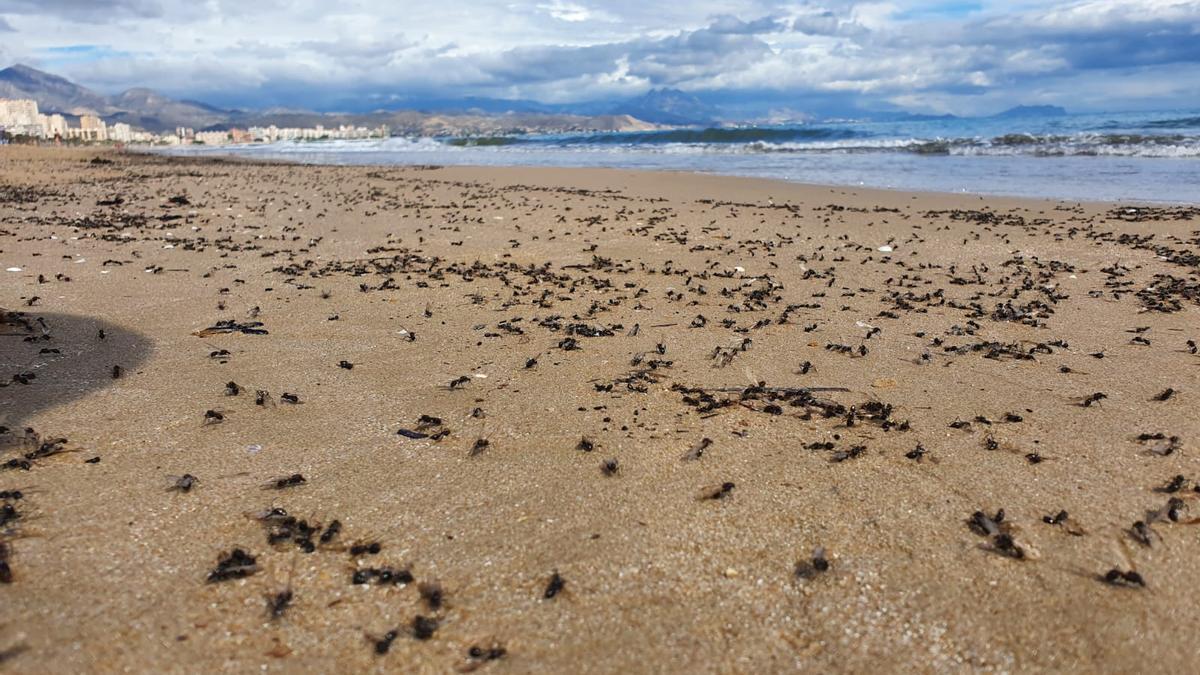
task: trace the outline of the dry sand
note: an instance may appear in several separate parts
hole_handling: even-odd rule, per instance
[[[827,188],[719,177],[598,170],[316,167],[119,155],[0,147],[0,269],[0,306],[25,313],[0,330],[0,424],[5,425],[0,490],[22,489],[1,530],[12,581],[0,585],[0,668],[13,672],[399,671],[404,672],[1098,671],[1191,670],[1200,654],[1197,421],[1200,323],[1200,211]],[[256,515],[277,506],[319,528],[272,544]],[[252,575],[208,582],[219,556],[239,547],[257,559]],[[413,584],[352,583],[356,569],[408,569]],[[836,393],[698,392],[694,388],[745,388],[760,381],[771,387],[844,387]],[[195,334],[221,321],[260,322],[268,334]],[[288,588],[292,601],[272,618],[267,599]],[[267,483],[298,472],[306,482],[275,491]],[[417,584],[440,584],[442,605],[423,598]],[[380,553],[352,557],[350,545],[378,541]],[[505,649],[493,660],[469,658],[470,647]],[[190,492],[168,489],[185,473],[199,478]],[[712,440],[697,460],[683,457],[704,438]],[[389,651],[377,655],[376,642],[395,629]],[[421,414],[442,418],[442,425],[418,429]],[[556,570],[566,586],[544,598]],[[1110,569],[1140,574],[1105,583]],[[320,541],[335,518],[342,531]]]

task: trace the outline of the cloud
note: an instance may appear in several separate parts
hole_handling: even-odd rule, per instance
[[[751,95],[773,108],[799,109],[815,100],[872,107],[908,106],[926,111],[989,112],[1007,101],[1112,107],[1193,105],[1200,96],[1200,0],[696,0],[686,3],[649,3],[642,0],[483,0],[426,4],[360,0],[341,3],[313,0],[0,0],[4,58],[31,62],[100,89],[115,90],[143,84],[192,98],[210,97],[241,106],[268,106],[299,101],[400,100],[420,95],[441,97],[482,96],[570,101],[638,95],[653,87],[675,87],[748,108]],[[64,52],[61,48],[98,43],[108,51]],[[1099,92],[1109,86],[1107,104]]]
[[[90,21],[128,17],[159,18],[165,15],[163,4],[158,0],[0,0],[0,14],[24,14],[44,16],[52,16],[75,21]]]

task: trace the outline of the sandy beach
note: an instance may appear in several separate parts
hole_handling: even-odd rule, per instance
[[[1112,672],[1189,670],[1200,656],[1199,470],[1200,210],[863,190],[700,175],[591,169],[307,166],[0,146],[0,383],[0,561],[0,669],[10,672],[860,672]]]

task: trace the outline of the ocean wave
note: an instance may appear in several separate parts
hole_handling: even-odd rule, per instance
[[[594,134],[562,138],[558,142],[564,145],[590,145],[594,144],[609,145],[650,145],[687,144],[732,145],[759,142],[789,142],[855,138],[862,137],[863,133],[855,130],[824,127],[791,127],[787,128],[771,127],[675,129],[656,131]]]
[[[1151,121],[1142,125],[1142,128],[1152,129],[1167,128],[1175,129],[1178,128],[1200,128],[1200,116]]]
[[[1008,134],[991,138],[916,138],[894,139],[858,138],[840,140],[801,142],[777,142],[757,141],[735,145],[683,143],[666,144],[651,149],[644,146],[626,145],[625,149],[669,153],[763,153],[828,154],[901,153],[932,156],[1022,156],[1045,157],[1082,156],[1111,156],[1177,158],[1200,157],[1200,137],[1177,135],[1105,134],[1055,135]]]

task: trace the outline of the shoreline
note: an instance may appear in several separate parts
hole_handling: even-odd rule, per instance
[[[12,311],[0,333],[0,490],[3,501],[0,664],[16,673],[210,670],[476,672],[987,671],[1130,672],[1150,660],[1183,669],[1195,661],[1200,543],[1190,528],[1200,514],[1195,398],[1200,395],[1200,208],[1022,199],[816,186],[726,176],[596,169],[312,165],[256,160],[0,148],[0,306]]]
[[[230,154],[205,153],[196,155],[150,150],[141,151],[133,150],[128,154],[202,161],[206,159],[224,161],[243,162],[252,164],[321,167],[355,167],[377,169],[399,169],[435,166],[439,168],[486,172],[514,172],[528,171],[550,173],[603,172],[704,177],[723,180],[746,181],[818,190],[845,191],[868,194],[877,193],[896,195],[919,195],[934,198],[942,197],[994,201],[1015,205],[1022,203],[1048,203],[1071,204],[1097,209],[1128,207],[1200,207],[1200,202],[1139,200],[1120,201],[1090,200],[965,192],[957,192],[802,182],[783,179],[714,172],[643,168],[501,165],[448,164],[438,165],[370,163],[324,163],[277,157],[261,158]]]

